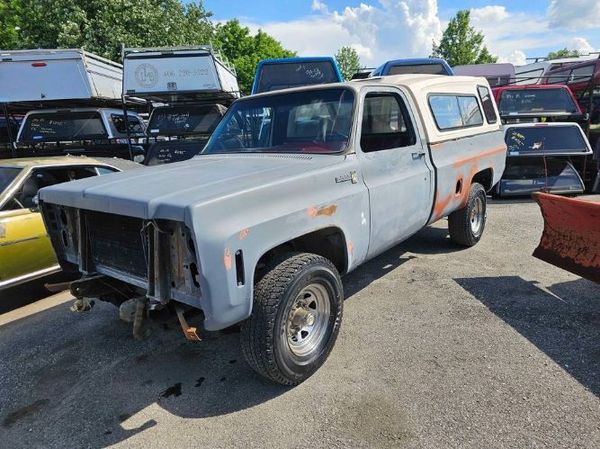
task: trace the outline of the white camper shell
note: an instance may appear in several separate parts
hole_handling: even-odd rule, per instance
[[[88,103],[119,100],[121,96],[122,80],[122,65],[80,49],[39,49],[35,50],[0,51],[0,100],[5,103],[20,103],[62,101],[70,101],[71,107],[74,101]]]
[[[179,103],[183,101],[215,101],[230,102],[240,97],[240,91],[237,80],[235,69],[226,62],[209,46],[198,46],[194,47],[142,48],[127,48],[123,50],[124,71],[123,84],[124,96],[142,98],[150,101],[166,103]]]

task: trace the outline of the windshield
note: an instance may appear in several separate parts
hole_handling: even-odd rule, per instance
[[[185,106],[163,107],[155,109],[152,113],[149,120],[148,129],[149,135],[154,136],[160,135],[167,136],[171,136],[195,134],[208,134],[212,133],[225,113],[226,108],[220,105],[207,105],[203,106]]]
[[[341,81],[335,68],[331,61],[306,61],[304,62],[286,62],[265,64],[261,66],[253,93],[258,93],[265,92],[293,87],[318,84],[333,83]]]
[[[444,75],[448,75],[446,68],[440,64],[415,64],[411,65],[394,65],[389,68],[388,72],[383,74],[384,75],[414,74],[425,74]]]
[[[501,93],[499,101],[499,110],[501,115],[507,115],[523,113],[537,113],[541,112],[546,113],[578,113],[577,105],[572,97],[566,89],[524,89],[522,90],[506,90]]]
[[[347,146],[351,128],[354,93],[347,89],[337,88],[335,89],[323,89],[266,96],[239,101],[234,104],[213,134],[202,154],[252,152],[313,153],[336,153],[344,150]]]
[[[66,112],[33,114],[27,117],[23,126],[21,135],[19,140],[23,142],[30,142],[86,140],[107,139],[108,135],[105,128],[99,113],[94,111],[89,112]]]
[[[506,133],[505,138],[509,154],[519,154],[526,153],[530,154],[541,153],[562,153],[566,152],[581,153],[588,151],[588,147],[580,130],[577,126],[533,126],[531,127],[517,127],[509,128]]]
[[[2,193],[16,178],[22,169],[15,167],[0,167],[0,193]]]

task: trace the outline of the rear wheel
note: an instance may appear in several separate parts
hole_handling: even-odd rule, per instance
[[[486,209],[486,192],[482,185],[474,182],[471,186],[467,203],[463,208],[452,213],[448,216],[449,233],[452,240],[459,245],[470,247],[475,245],[480,239],[483,234],[485,226],[487,214]]]
[[[343,289],[339,273],[330,261],[318,255],[306,253],[295,253],[290,255],[274,267],[256,284],[252,315],[243,323],[241,328],[242,348],[246,360],[255,371],[272,381],[287,385],[297,385],[309,377],[324,363],[335,343],[341,322],[343,305]]]

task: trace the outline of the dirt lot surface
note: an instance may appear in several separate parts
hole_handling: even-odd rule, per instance
[[[265,383],[246,366],[238,347],[239,333],[213,333],[200,343],[186,342],[174,321],[155,326],[153,334],[143,343],[132,340],[130,326],[118,321],[115,307],[99,302],[89,314],[69,313],[70,297],[64,292],[0,315],[0,448],[70,448],[261,447],[532,448],[599,448],[600,440],[600,287],[531,257],[543,225],[537,205],[526,201],[490,203],[487,228],[481,243],[468,251],[456,247],[448,241],[444,222],[440,222],[345,277],[347,297],[341,334],[329,360],[312,378],[294,389]],[[1,294],[22,300],[31,301],[26,289]]]

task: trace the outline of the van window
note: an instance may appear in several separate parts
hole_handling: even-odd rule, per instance
[[[361,148],[363,152],[371,152],[415,145],[416,141],[414,130],[410,121],[406,107],[404,103],[400,97],[394,94],[386,93],[370,93],[365,97],[362,121],[361,140]]]
[[[127,123],[129,128],[129,133],[133,135],[144,135],[144,130],[142,125],[138,118],[134,116],[128,115],[127,119]],[[125,118],[123,114],[111,114],[111,120],[117,131],[122,134],[127,134],[127,128],[125,122]]]
[[[486,117],[487,123],[493,124],[497,122],[497,116],[494,107],[490,92],[488,88],[484,86],[478,86],[478,91],[483,108],[484,113]]]
[[[440,94],[429,96],[429,104],[437,126],[441,130],[448,130],[466,127],[483,125],[483,117],[479,105],[475,96],[467,95],[455,95]]]

